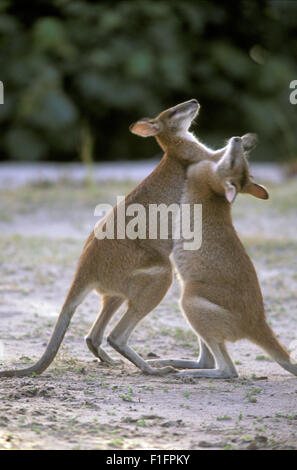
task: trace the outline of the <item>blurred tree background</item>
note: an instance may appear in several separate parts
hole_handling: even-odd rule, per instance
[[[5,102],[0,107],[0,159],[66,161],[93,158],[99,160],[135,159],[152,157],[160,151],[153,139],[143,140],[130,134],[128,128],[130,123],[143,116],[154,116],[164,109],[196,96],[202,106],[194,131],[209,145],[220,145],[226,137],[251,131],[259,133],[261,142],[254,156],[260,160],[288,160],[297,158],[297,107],[289,103],[290,82],[297,79],[297,1],[262,1],[240,0],[236,2],[155,0],[88,1],[78,0],[33,0],[29,2],[0,0],[0,78],[4,84]]]

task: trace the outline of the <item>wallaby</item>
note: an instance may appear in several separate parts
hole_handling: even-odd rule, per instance
[[[86,242],[76,270],[74,278],[51,337],[44,353],[37,363],[27,369],[1,371],[0,376],[22,376],[42,373],[54,359],[75,311],[78,306],[92,289],[102,295],[102,308],[86,338],[88,348],[102,361],[110,364],[114,362],[101,346],[105,329],[112,316],[126,300],[128,304],[127,310],[109,336],[108,341],[111,346],[147,374],[163,375],[174,370],[170,366],[157,369],[152,367],[133,350],[127,344],[129,337],[138,323],[161,302],[172,282],[172,265],[169,257],[172,251],[173,243],[171,233],[168,240],[159,239],[112,239],[108,238],[98,239],[93,230]],[[195,98],[164,111],[153,119],[143,118],[130,126],[131,132],[143,137],[154,136],[165,153],[155,170],[104,218],[102,223],[107,224],[110,217],[114,216],[115,225],[120,204],[141,204],[147,211],[150,204],[164,204],[168,206],[174,203],[179,204],[185,182],[187,167],[191,164],[207,158],[217,160],[223,155],[225,148],[214,152],[198,142],[188,130],[199,109],[199,104]],[[255,145],[255,134],[246,134],[243,138],[247,149]]]
[[[278,341],[266,321],[262,296],[255,269],[234,228],[231,217],[231,204],[238,193],[247,193],[262,199],[268,199],[268,192],[264,187],[255,183],[249,173],[248,163],[244,155],[242,141],[240,137],[233,137],[229,142],[227,150],[218,162],[204,161],[188,168],[188,178],[181,202],[189,204],[202,204],[202,243],[200,249],[194,251],[184,250],[182,238],[176,241],[172,252],[182,285],[181,308],[200,341],[200,355],[197,361],[177,360],[173,359],[153,360],[149,364],[156,366],[171,366],[184,369],[201,369],[179,372],[177,376],[220,378],[229,378],[238,376],[235,366],[228,353],[225,345],[226,341],[233,342],[245,338],[257,344],[285,369],[297,376],[297,365]]]

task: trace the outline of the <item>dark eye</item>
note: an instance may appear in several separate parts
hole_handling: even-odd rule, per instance
[[[169,115],[169,119],[170,118],[176,114],[177,112],[177,110],[172,111]]]

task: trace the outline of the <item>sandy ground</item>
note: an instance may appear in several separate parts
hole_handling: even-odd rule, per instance
[[[246,341],[230,345],[229,350],[237,366],[241,378],[231,380],[192,379],[185,381],[169,376],[161,378],[145,376],[124,359],[115,367],[106,367],[97,362],[85,345],[84,337],[98,313],[100,298],[92,293],[78,309],[62,347],[54,363],[42,376],[16,379],[0,379],[0,449],[297,449],[297,379],[282,369],[255,346]],[[0,189],[0,355],[1,369],[19,365],[25,366],[38,358],[43,351],[72,278],[77,260],[85,239],[97,220],[92,216],[97,203],[114,201],[117,194],[125,194],[136,184],[128,181],[108,182],[93,186],[69,182],[47,183]],[[291,180],[282,185],[268,183],[271,199],[266,202],[241,195],[234,205],[234,220],[244,243],[256,266],[263,291],[268,320],[284,345],[297,357],[297,243],[296,239],[297,219],[296,209],[297,181]],[[194,358],[198,353],[196,338],[178,308],[179,288],[176,280],[163,302],[137,328],[131,339],[131,345],[145,358],[154,356],[165,357]],[[106,346],[111,355],[120,361],[120,356]],[[120,311],[111,324],[119,319]]]

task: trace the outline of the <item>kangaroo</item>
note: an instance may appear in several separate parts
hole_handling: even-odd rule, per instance
[[[153,366],[171,366],[184,369],[201,369],[178,372],[177,376],[220,378],[230,378],[238,376],[235,366],[226,349],[225,341],[233,342],[245,338],[257,344],[285,369],[297,376],[297,363],[293,362],[286,350],[280,344],[266,321],[262,296],[255,269],[234,228],[231,217],[231,204],[238,193],[247,193],[264,200],[269,197],[266,189],[254,182],[250,175],[247,161],[243,153],[242,139],[234,136],[229,142],[228,148],[218,162],[206,161],[192,165],[188,170],[188,178],[181,202],[191,204],[202,204],[202,243],[200,249],[195,251],[183,250],[183,239],[176,241],[173,251],[173,255],[182,285],[181,307],[188,321],[200,340],[200,355],[197,361],[167,359],[150,361]]]
[[[169,257],[172,251],[173,243],[171,233],[167,240],[155,239],[112,239],[108,238],[98,239],[93,230],[87,240],[79,260],[74,278],[46,349],[41,358],[31,367],[20,370],[8,370],[0,372],[1,377],[22,376],[42,373],[53,361],[76,309],[92,289],[102,296],[102,308],[86,338],[87,345],[91,352],[104,363],[113,364],[113,360],[101,346],[105,329],[112,316],[126,300],[129,308],[108,337],[108,341],[111,346],[147,374],[163,375],[173,371],[171,366],[154,368],[138,355],[127,343],[132,332],[138,323],[161,302],[172,282],[172,265]],[[223,155],[225,148],[214,152],[197,141],[189,131],[189,127],[198,113],[200,106],[195,98],[163,111],[155,119],[143,118],[130,126],[131,132],[142,137],[154,136],[165,153],[155,170],[105,217],[102,223],[107,224],[112,215],[116,225],[120,204],[140,204],[148,211],[149,203],[168,205],[179,203],[184,185],[187,167],[191,164],[207,158],[217,160]],[[243,137],[247,150],[255,145],[255,134],[247,134]]]

